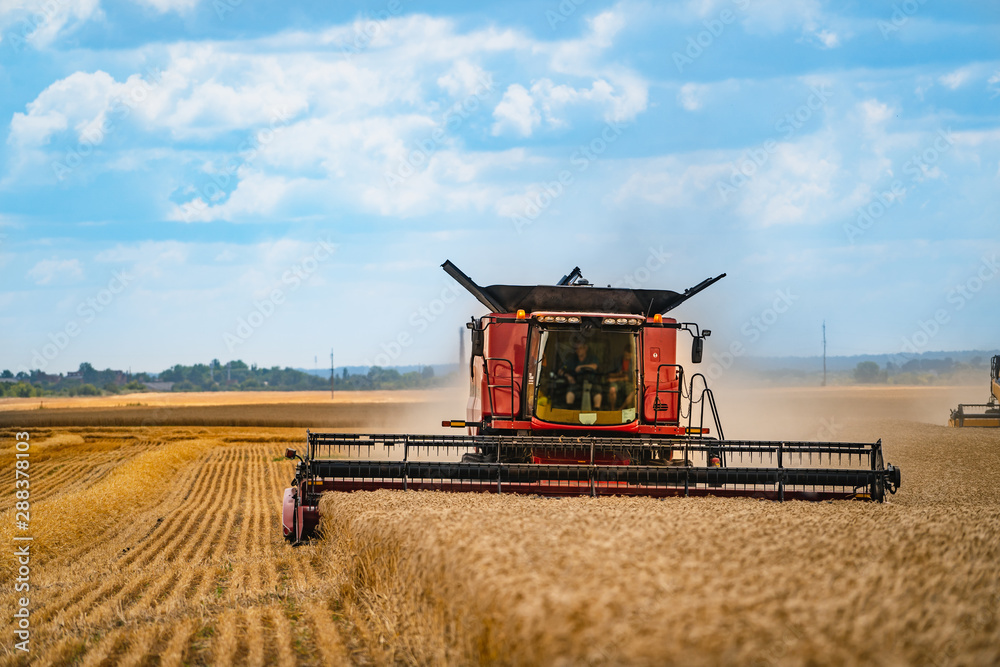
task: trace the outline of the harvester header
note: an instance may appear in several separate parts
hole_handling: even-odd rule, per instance
[[[677,358],[678,334],[683,331],[691,336],[691,363],[700,363],[708,330],[666,315],[726,275],[722,274],[682,291],[593,287],[576,267],[554,285],[479,285],[448,260],[441,266],[490,312],[467,323],[472,338],[468,372],[470,391],[464,419],[442,420],[442,427],[465,429],[463,434],[415,435],[309,433],[305,457],[290,449],[287,456],[299,459],[293,484],[285,493],[283,513],[284,536],[293,541],[304,539],[319,525],[318,504],[322,492],[387,489],[536,494],[541,496],[614,495],[651,496],[748,496],[778,500],[850,498],[882,501],[900,485],[900,470],[884,462],[881,441],[870,443],[763,442],[726,440],[712,391],[701,373],[688,374]]]
[[[1000,355],[992,357],[991,362],[989,395],[988,402],[981,404],[960,404],[956,409],[951,411],[949,425],[957,427],[975,427],[1000,428]]]

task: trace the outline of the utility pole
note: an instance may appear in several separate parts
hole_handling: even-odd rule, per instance
[[[331,362],[330,387],[331,391],[331,399],[335,398],[334,397],[335,371],[334,358],[334,354],[332,347],[330,356]]]
[[[826,351],[826,332],[825,321],[824,319],[822,328],[823,334],[823,375],[822,386],[826,387],[827,381]]]

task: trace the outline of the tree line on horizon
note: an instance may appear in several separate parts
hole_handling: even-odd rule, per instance
[[[0,371],[0,397],[75,396],[125,394],[167,390],[176,392],[237,391],[292,391],[327,390],[331,388],[331,380],[288,367],[261,367],[238,360],[223,364],[216,359],[208,364],[175,365],[157,374],[125,372],[111,369],[97,370],[88,362],[81,363],[78,371],[65,374],[52,375],[36,370],[14,374],[9,370]],[[366,374],[348,374],[347,370],[333,378],[333,389],[338,390],[384,390],[426,388],[442,384],[446,378],[436,377],[432,367],[424,366],[419,370],[401,373],[394,368],[370,367]]]

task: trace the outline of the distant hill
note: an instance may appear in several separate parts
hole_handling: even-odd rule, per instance
[[[1000,350],[970,350],[966,351],[935,351],[918,354],[908,354],[904,353],[842,356],[827,356],[827,368],[830,372],[853,371],[859,363],[872,361],[884,369],[889,362],[899,368],[913,361],[922,362],[950,360],[955,363],[988,368],[992,356],[1000,354]],[[821,371],[823,367],[822,355],[806,357],[747,357],[741,360],[741,367],[748,369],[768,371]],[[934,367],[935,364],[916,363],[918,367]],[[706,353],[706,362],[710,357]]]
[[[442,377],[458,371],[458,364],[430,364],[428,365],[417,365],[395,366],[385,367],[385,370],[394,370],[400,374],[404,374],[416,372],[418,373],[428,366],[433,369],[435,377]],[[358,375],[367,375],[371,367],[367,366],[336,366],[335,373],[339,378],[346,367],[349,376]],[[299,371],[329,380],[330,374],[330,369],[316,369],[298,368]]]

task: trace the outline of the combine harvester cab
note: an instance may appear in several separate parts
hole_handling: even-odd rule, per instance
[[[701,373],[688,377],[676,357],[678,336],[691,336],[691,362],[700,363],[709,331],[664,315],[726,275],[710,278],[684,292],[593,287],[583,279],[577,267],[555,285],[480,287],[449,261],[442,267],[491,312],[471,321],[470,395],[465,419],[444,421],[442,426],[466,429],[463,435],[308,434],[305,457],[290,449],[285,456],[299,459],[293,486],[284,492],[283,531],[294,543],[309,537],[319,524],[318,502],[323,492],[387,489],[530,494],[544,496],[746,496],[778,500],[854,498],[881,502],[900,485],[900,469],[883,462],[882,443],[834,443],[725,440],[713,395]]]
[[[977,427],[996,428],[1000,427],[1000,355],[992,357],[991,362],[990,385],[990,395],[987,403],[981,404],[961,404],[950,413],[949,426],[960,427]]]

